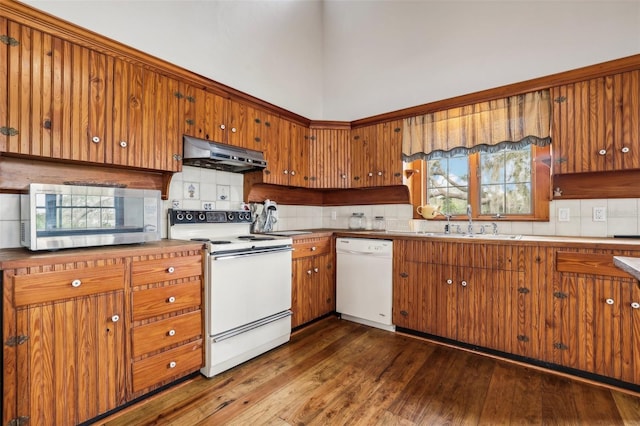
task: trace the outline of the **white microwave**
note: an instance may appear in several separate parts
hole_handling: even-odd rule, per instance
[[[141,243],[160,239],[160,191],[113,187],[45,184],[30,184],[28,193],[21,196],[21,210],[20,233],[21,244],[31,250],[56,250],[66,248]]]

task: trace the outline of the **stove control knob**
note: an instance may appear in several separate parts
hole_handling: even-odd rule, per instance
[[[251,217],[250,213],[245,213],[244,212],[243,217],[245,221],[250,221]]]
[[[193,220],[193,214],[191,213],[186,213],[185,218],[186,216],[186,220],[190,221]]]
[[[179,221],[185,220],[184,219],[184,214],[180,212],[179,211],[176,215],[176,219]]]
[[[229,220],[230,222],[234,220],[234,214],[231,212],[230,211],[227,215],[228,222]]]
[[[202,212],[198,214],[198,220],[202,222],[204,222],[206,218],[206,214]]]

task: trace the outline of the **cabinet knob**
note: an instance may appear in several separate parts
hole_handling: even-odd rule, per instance
[[[225,130],[226,126],[223,124],[221,124],[220,127],[221,130]]]
[[[602,156],[606,155],[607,151],[604,149],[602,149],[598,151],[598,154]]]
[[[637,309],[640,308],[640,303],[636,302],[632,302],[631,305],[631,306],[633,309]]]
[[[467,285],[467,281],[463,280],[462,282],[461,280],[461,285],[464,287],[468,286]]]
[[[291,176],[295,176],[296,172],[292,170],[290,173]]]
[[[167,334],[169,335],[167,336],[175,336],[176,332],[174,329],[170,329],[172,330],[169,330]]]
[[[347,175],[346,177],[346,174],[342,174],[339,176],[343,179],[346,179]]]
[[[126,148],[128,144],[127,143],[126,141],[120,141],[119,145],[123,148]]]
[[[111,317],[111,321],[115,323],[119,321],[120,318],[119,315],[116,314]]]
[[[289,172],[286,168],[283,172],[283,174],[287,175]]]
[[[623,147],[621,150],[622,153],[627,153],[631,150],[627,147]]]
[[[167,273],[170,273],[171,274],[175,272],[175,269],[172,265],[171,267],[167,268]]]
[[[311,270],[307,270],[307,274],[310,275],[312,274],[312,271]]]
[[[238,132],[237,131],[237,130],[234,126],[232,129],[231,127],[231,132],[234,133]]]
[[[382,176],[383,174],[383,172],[382,171],[378,171],[377,174],[378,176]]]
[[[80,287],[81,283],[82,284],[81,280],[77,279],[76,279],[71,282],[72,287],[76,287],[74,288]]]
[[[316,251],[317,247],[315,246],[313,246],[309,249],[312,251]]]
[[[372,171],[371,173],[370,171],[368,174],[369,177],[372,177],[373,175]]]
[[[171,361],[168,365],[169,368],[172,369],[176,367],[177,365],[178,364],[174,361]]]
[[[319,272],[319,268],[315,267],[317,268],[314,268],[314,272],[317,273]]]
[[[95,137],[91,137],[93,138],[91,139],[93,143],[99,143],[101,141],[100,137],[96,136],[93,136]]]
[[[452,279],[447,279],[446,282],[446,284],[451,285],[453,283]]]
[[[173,296],[172,296],[168,298],[167,301],[169,303],[174,303],[176,300],[177,299]]]
[[[609,298],[605,300],[606,304],[611,305],[615,304],[614,303],[614,300],[610,298]]]

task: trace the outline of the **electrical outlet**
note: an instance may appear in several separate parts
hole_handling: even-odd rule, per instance
[[[558,211],[558,221],[561,222],[569,222],[570,220],[570,209],[568,208],[559,208]]]
[[[592,220],[595,222],[602,222],[606,221],[606,207],[593,207],[592,214]]]

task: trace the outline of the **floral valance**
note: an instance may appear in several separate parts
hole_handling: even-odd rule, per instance
[[[550,144],[551,103],[549,90],[533,92],[441,111],[405,119],[403,129],[403,160],[410,161],[421,158],[428,159],[448,157],[465,153],[481,152],[494,152],[507,147],[517,149],[529,144],[542,146]]]

